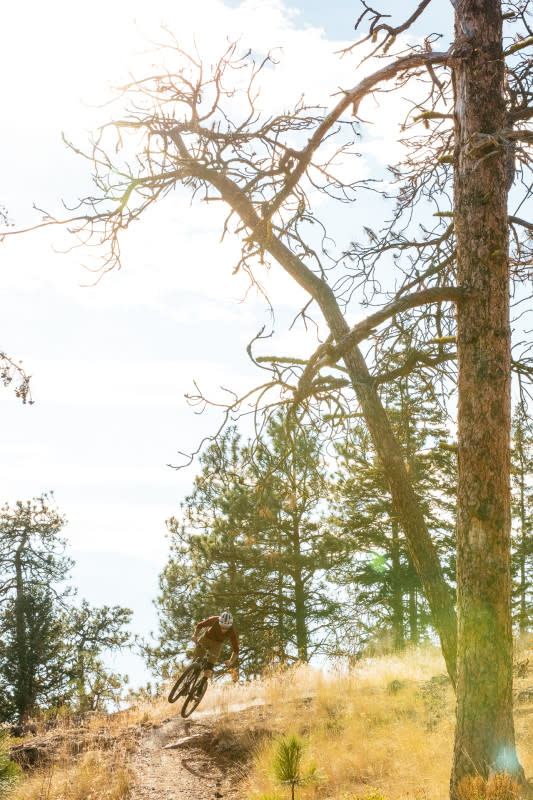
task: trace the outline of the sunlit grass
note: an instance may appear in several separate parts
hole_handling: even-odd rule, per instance
[[[22,781],[14,792],[10,800],[125,800],[129,797],[131,784],[131,775],[126,756],[124,752],[91,751],[84,754],[76,759],[66,763],[51,764],[33,771]]]
[[[277,701],[270,722],[276,733],[288,735],[292,733],[306,737],[310,751],[324,777],[320,783],[299,789],[298,800],[355,800],[359,798],[395,800],[445,800],[449,795],[449,779],[453,746],[455,696],[446,675],[442,656],[436,648],[410,649],[401,655],[391,655],[361,661],[353,671],[321,674],[300,667],[276,692],[272,687],[264,687],[265,698]],[[241,796],[245,800],[255,800],[275,794],[279,789],[272,778],[272,762],[275,755],[275,740],[266,737],[258,748]],[[517,704],[515,715],[519,755],[527,776],[533,769],[533,704]],[[515,679],[515,690],[532,684],[531,677],[525,676]],[[533,651],[521,650],[520,659],[530,658],[533,673]],[[307,696],[312,696],[312,702],[300,702]]]
[[[407,650],[404,654],[383,656],[360,661],[353,670],[322,670],[303,665],[272,671],[260,680],[244,683],[214,683],[192,719],[207,724],[218,734],[241,737],[241,800],[286,799],[288,791],[276,781],[272,763],[281,737],[296,736],[305,741],[307,757],[316,763],[318,779],[297,787],[296,800],[447,800],[453,741],[455,699],[439,650],[427,647]],[[156,701],[143,701],[117,714],[89,716],[84,722],[86,731],[117,741],[107,750],[94,750],[69,761],[66,757],[54,766],[29,773],[15,792],[13,800],[126,800],[130,789],[130,759],[136,747],[139,730],[179,717],[180,702],[170,706],[165,698],[171,683]],[[519,755],[527,777],[533,773],[533,700],[515,704],[515,722]],[[525,640],[517,656],[525,665],[524,673],[515,679],[515,693],[533,686],[533,642]],[[60,724],[69,727],[68,718]]]
[[[310,756],[314,758],[322,780],[299,788],[297,797],[303,800],[339,800],[381,794],[389,800],[400,798],[443,800],[447,797],[453,738],[453,691],[445,676],[444,662],[436,648],[421,648],[397,655],[368,659],[360,662],[353,670],[322,672],[303,667],[267,679],[262,688],[262,698],[268,711],[267,722],[277,734],[303,736],[308,743]],[[242,800],[257,800],[280,792],[272,775],[272,764],[276,751],[276,739],[266,736],[256,751],[252,766],[242,788]]]

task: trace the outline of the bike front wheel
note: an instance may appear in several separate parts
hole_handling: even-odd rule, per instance
[[[191,678],[194,669],[193,665],[189,665],[184,671],[178,678],[172,688],[168,696],[168,703],[174,703],[178,698],[186,686],[187,680]]]
[[[181,716],[185,718],[189,717],[192,712],[196,709],[206,693],[208,683],[207,678],[201,677],[193,683],[190,688],[186,699],[181,710]]]

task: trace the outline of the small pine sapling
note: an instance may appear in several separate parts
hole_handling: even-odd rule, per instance
[[[316,764],[311,761],[304,770],[303,757],[307,748],[304,740],[294,734],[279,739],[273,759],[273,773],[279,783],[290,787],[291,793],[291,800],[295,800],[295,792],[297,785],[299,787],[318,779]]]

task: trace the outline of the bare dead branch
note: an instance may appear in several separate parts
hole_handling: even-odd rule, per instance
[[[356,47],[370,40],[376,42],[380,33],[384,32],[385,36],[374,52],[381,49],[386,53],[399,35],[408,30],[429,4],[432,0],[422,0],[412,14],[402,23],[396,26],[392,26],[380,21],[390,16],[374,9],[365,2],[365,0],[361,0],[364,10],[355,24],[354,29],[356,33],[367,16],[370,18],[370,22],[367,36],[340,52],[345,53],[350,52]]]
[[[449,286],[451,287],[439,287],[425,290],[401,297],[381,309],[354,326],[349,333],[330,350],[329,357],[335,361],[339,358],[351,347],[367,338],[377,326],[386,320],[407,310],[415,307],[432,303],[452,302],[458,304],[465,296],[465,292],[461,288]]]
[[[5,387],[12,386],[16,397],[21,399],[22,403],[31,405],[35,402],[32,399],[30,385],[31,376],[27,375],[21,365],[23,362],[16,362],[12,359],[4,352],[0,352],[0,380]]]

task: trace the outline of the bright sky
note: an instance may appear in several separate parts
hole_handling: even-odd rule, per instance
[[[206,393],[217,394],[221,384],[237,390],[251,387],[257,377],[246,357],[245,346],[269,318],[263,299],[251,294],[243,304],[246,281],[230,275],[237,251],[235,242],[219,243],[222,209],[190,204],[180,193],[131,233],[124,247],[124,270],[107,275],[95,288],[80,288],[92,279],[81,265],[90,262],[86,253],[57,254],[68,242],[58,230],[10,240],[1,246],[0,284],[2,295],[0,348],[20,359],[31,376],[35,406],[24,408],[8,389],[0,392],[2,416],[0,466],[3,502],[29,498],[51,488],[69,521],[66,531],[77,566],[72,580],[92,603],[119,603],[135,609],[134,631],[145,633],[156,624],[151,602],[157,591],[157,574],[166,559],[165,519],[179,512],[179,505],[191,486],[195,467],[177,473],[165,465],[179,461],[178,451],[191,451],[217,424],[218,416],[196,416],[183,398],[196,380]],[[3,8],[0,35],[0,60],[3,74],[0,167],[3,201],[18,228],[39,220],[31,205],[58,212],[61,197],[72,204],[89,189],[86,164],[67,150],[61,140],[61,130],[79,144],[111,111],[90,106],[108,99],[109,89],[157,60],[149,39],[159,39],[163,22],[187,45],[193,35],[207,59],[216,57],[227,39],[237,37],[260,54],[279,46],[280,67],[266,79],[261,101],[265,111],[289,107],[304,90],[311,101],[331,104],[330,94],[356,84],[355,60],[340,60],[334,52],[351,40],[355,3],[343,1],[325,7],[319,0],[246,0],[242,2],[163,0],[95,0],[84,7],[62,0],[32,1]],[[305,301],[303,293],[274,271],[263,279],[278,310],[276,352],[311,353],[315,343],[298,331],[287,341],[287,324]],[[397,132],[392,108],[369,108],[374,125],[362,143],[357,168],[364,175],[391,157]],[[117,662],[137,682],[147,679],[139,661],[129,656]],[[435,0],[432,28],[451,18],[446,0]]]

